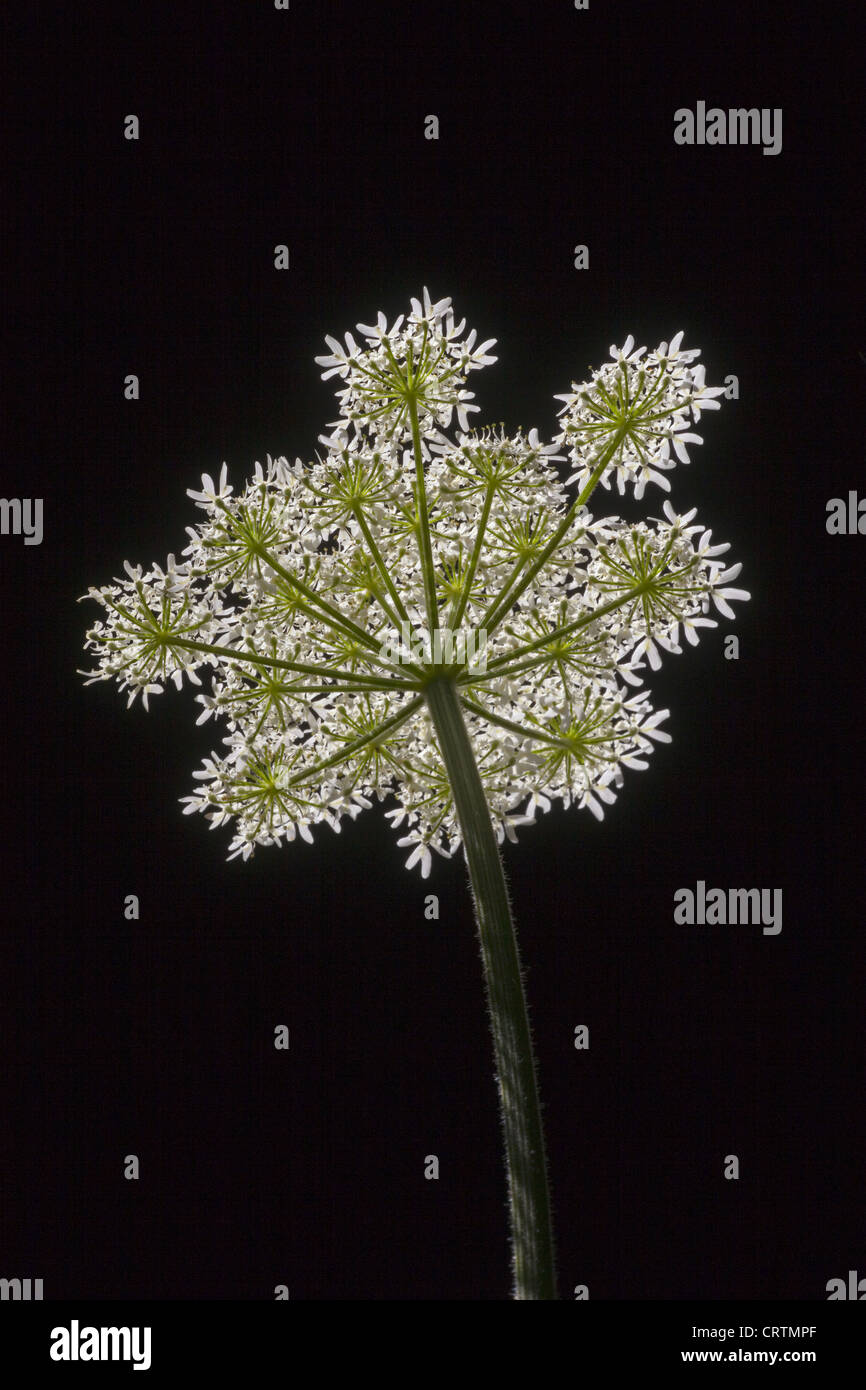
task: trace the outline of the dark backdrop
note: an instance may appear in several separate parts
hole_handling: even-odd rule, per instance
[[[304,843],[226,864],[227,835],[179,812],[197,766],[216,741],[185,690],[128,711],[112,685],[83,686],[83,635],[98,609],[75,599],[132,563],[180,552],[197,513],[184,492],[227,460],[236,487],[266,453],[309,457],[335,406],[313,360],[325,334],[404,309],[425,284],[498,344],[499,363],[473,380],[484,420],[554,431],[554,400],[630,332],[649,347],[683,329],[716,383],[735,373],[741,396],[702,421],[706,443],[673,476],[673,499],[731,542],[753,600],[650,682],[673,735],[598,826],[587,812],[551,813],[505,850],[539,1058],[563,1298],[582,1282],[594,1299],[824,1298],[827,1280],[866,1267],[863,1000],[863,538],[826,535],[826,500],[865,486],[861,421],[866,371],[862,284],[862,154],[856,35],[818,6],[603,3],[381,5],[190,3],[76,9],[33,2],[10,18],[7,166],[3,495],[44,498],[43,545],[3,536],[4,969],[1,1275],[42,1277],[49,1298],[268,1299],[283,1282],[297,1299],[506,1299],[509,1290],[504,1179],[492,1061],[465,869],[439,861],[428,884],[410,872],[380,811]],[[783,149],[675,146],[673,112],[697,104],[783,108]],[[784,930],[674,924],[673,891],[705,883],[783,889]],[[141,920],[124,920],[124,895],[140,895]],[[141,400],[122,398],[128,372],[141,376]],[[291,1028],[290,1052],[273,1050],[277,1023]],[[740,1156],[740,1180],[723,1179],[725,1154]],[[723,659],[727,631],[740,636],[739,661]],[[275,244],[289,245],[291,269],[274,270]],[[426,1154],[440,1157],[440,1181],[423,1179]],[[122,138],[128,113],[142,122],[137,144]],[[439,895],[440,920],[424,920],[426,893]],[[122,1177],[128,1153],[141,1159],[140,1181]],[[576,244],[589,246],[590,269],[573,269]],[[572,1047],[579,1023],[590,1027],[589,1052]],[[424,140],[426,115],[439,116],[439,141]]]

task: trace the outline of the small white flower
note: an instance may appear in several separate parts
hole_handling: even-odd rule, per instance
[[[219,485],[215,485],[213,480],[209,474],[202,474],[202,489],[198,492],[187,488],[187,494],[195,501],[197,505],[205,510],[210,511],[218,501],[227,499],[231,494],[234,488],[227,484],[227,465],[223,463],[220,474]]]
[[[690,402],[693,420],[697,422],[700,418],[701,410],[720,410],[720,403],[714,398],[725,394],[725,387],[705,387],[705,366],[701,363],[694,371],[692,376],[694,391]]]
[[[428,846],[415,834],[400,838],[397,842],[398,846],[403,847],[410,845],[414,846],[413,852],[406,861],[405,868],[410,869],[420,861],[422,877],[426,879],[430,873],[432,862],[432,856]]]
[[[710,596],[716,609],[726,617],[733,619],[736,615],[730,605],[730,601],[745,601],[750,599],[751,595],[748,591],[730,587],[721,588],[717,587],[720,583],[724,583],[727,578],[733,578],[739,573],[741,566],[737,565],[712,577],[710,581]]]
[[[612,359],[618,363],[635,362],[639,360],[647,350],[645,346],[633,351],[635,341],[633,335],[629,334],[622,348],[618,349],[615,345],[611,345],[610,350],[610,355]]]

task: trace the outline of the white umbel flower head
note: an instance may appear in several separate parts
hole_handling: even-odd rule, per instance
[[[587,505],[594,486],[670,489],[669,474],[699,440],[688,424],[719,404],[679,333],[648,355],[629,336],[608,363],[562,397],[561,432],[547,445],[534,430],[470,429],[467,374],[496,361],[474,332],[455,322],[450,299],[433,300],[426,291],[391,325],[383,313],[342,340],[327,337],[329,353],[316,359],[326,377],[338,377],[340,413],[309,463],[268,457],[238,493],[228,483],[226,468],[188,493],[201,513],[182,558],[148,570],[126,564],[125,576],[87,594],[104,609],[85,641],[97,660],[88,680],[115,679],[133,702],[188,680],[198,686],[199,722],[223,722],[222,746],[206,759],[183,806],[233,830],[229,856],[249,859],[256,847],[301,839],[385,800],[408,865],[428,876],[436,854],[452,856],[462,845],[452,792],[424,695],[432,680],[455,682],[499,843],[557,803],[604,816],[632,771],[644,770],[655,746],[670,739],[641,682],[685,641],[691,644],[748,593],[730,584],[740,573],[694,516],[664,503],[664,518],[633,523],[592,514]],[[567,455],[571,472],[564,484],[555,465]]]

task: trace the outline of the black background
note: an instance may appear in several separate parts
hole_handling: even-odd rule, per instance
[[[83,633],[99,612],[76,598],[134,563],[181,553],[197,514],[185,491],[226,460],[236,488],[267,453],[309,457],[336,408],[313,360],[324,339],[384,311],[392,319],[425,284],[498,344],[499,363],[473,379],[482,420],[553,433],[557,393],[631,334],[650,347],[682,328],[716,384],[736,373],[741,397],[702,419],[705,442],[673,476],[673,499],[731,542],[753,600],[650,682],[673,736],[598,825],[587,812],[551,812],[505,851],[538,1053],[563,1298],[584,1282],[592,1299],[824,1299],[827,1280],[866,1268],[863,998],[863,538],[826,535],[826,500],[865,488],[862,131],[856,33],[819,6],[604,3],[382,5],[185,2],[174,5],[16,6],[8,26],[3,496],[44,498],[44,544],[2,536],[4,842],[0,1275],[44,1278],[46,1298],[261,1300],[285,1282],[293,1299],[507,1299],[509,1292],[505,1191],[492,1061],[465,869],[439,860],[424,885],[378,810],[316,840],[226,863],[228,837],[178,807],[215,738],[185,690],[128,711],[112,685],[83,686]],[[673,924],[673,892],[696,884],[783,888],[784,930]],[[783,149],[675,146],[673,112],[696,105],[783,107]],[[275,1024],[291,1027],[290,1052],[273,1050]],[[141,400],[122,398],[128,372],[141,376]],[[590,1052],[573,1050],[576,1024],[590,1026]],[[723,1180],[726,1154],[740,1156],[740,1181]],[[275,244],[289,244],[291,269],[274,270]],[[140,895],[141,921],[124,921],[128,893]],[[142,122],[137,144],[122,138],[128,112]],[[141,1180],[123,1179],[127,1153],[140,1156]],[[739,661],[722,656],[727,631],[740,636]],[[437,1154],[441,1179],[424,1181],[424,1155]],[[575,244],[589,245],[590,269],[573,269]],[[424,920],[428,892],[440,896],[440,921]],[[427,114],[440,117],[440,140],[423,139]],[[654,489],[634,515],[660,511]]]

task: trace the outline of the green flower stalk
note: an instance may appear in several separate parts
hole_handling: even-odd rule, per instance
[[[643,685],[644,672],[715,624],[710,607],[732,618],[731,600],[747,599],[708,531],[664,501],[663,518],[633,523],[588,511],[597,486],[641,497],[650,482],[669,492],[668,474],[702,438],[689,430],[704,410],[718,409],[722,388],[706,386],[698,350],[681,350],[682,333],[647,355],[630,337],[592,377],[561,397],[560,431],[545,445],[535,431],[471,430],[468,374],[497,360],[454,318],[449,299],[432,302],[426,290],[390,327],[383,314],[341,343],[329,337],[323,377],[338,376],[340,413],[311,463],[270,458],[235,496],[225,470],[189,494],[203,514],[179,563],[125,568],[125,577],[88,592],[104,609],[85,639],[97,662],[89,680],[115,679],[133,703],[187,680],[199,688],[200,722],[224,720],[222,747],[207,758],[183,807],[233,831],[228,856],[249,859],[257,846],[303,838],[385,800],[408,866],[429,877],[434,857],[464,853],[470,876],[493,1038],[508,1172],[514,1299],[556,1298],[549,1190],[534,1055],[500,846],[554,803],[588,808],[599,820],[623,786],[625,770],[644,770],[655,743],[670,741]]]

